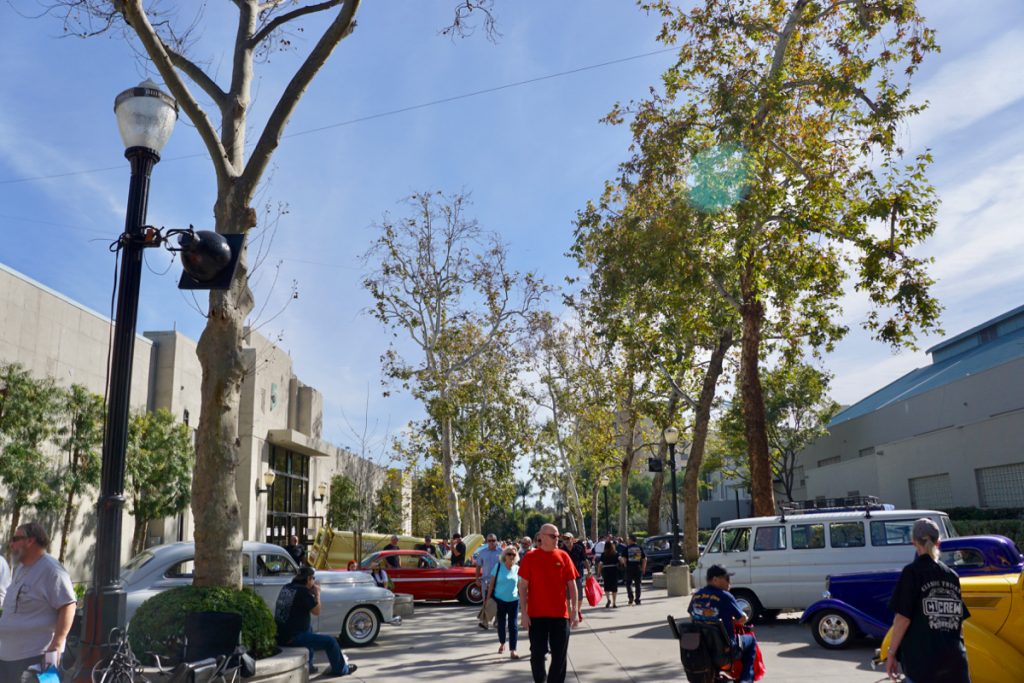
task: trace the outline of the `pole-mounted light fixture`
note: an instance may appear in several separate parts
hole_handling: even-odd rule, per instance
[[[256,482],[256,488],[255,490],[257,497],[265,493],[269,492],[270,488],[274,483],[276,479],[276,473],[272,470],[266,470],[262,476],[262,480],[266,488],[262,489],[259,488],[259,481]]]
[[[679,430],[672,425],[663,430],[663,437],[669,449],[669,459],[671,471],[672,512],[672,533],[673,537],[671,565],[676,566],[682,565],[679,546],[681,534],[679,524],[679,514],[677,498],[676,471],[675,449],[679,438]]]
[[[326,481],[321,481],[318,486],[317,489],[319,496],[313,496],[313,503],[319,503],[324,501],[328,490],[328,485]]]

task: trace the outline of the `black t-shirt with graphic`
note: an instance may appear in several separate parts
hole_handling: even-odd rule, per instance
[[[970,679],[962,631],[962,622],[971,615],[962,601],[959,576],[941,562],[935,561],[929,554],[918,555],[914,561],[903,568],[899,581],[888,606],[890,610],[909,619],[911,623],[900,645],[898,656],[904,673],[916,683],[969,683]]]
[[[632,573],[638,573],[641,569],[643,560],[646,558],[646,554],[641,546],[635,543],[630,543],[626,548],[626,555],[627,569]]]
[[[290,583],[281,588],[275,607],[275,620],[277,627],[279,644],[287,645],[297,635],[310,630],[311,622],[310,612],[317,604],[316,598],[306,585],[298,583]]]

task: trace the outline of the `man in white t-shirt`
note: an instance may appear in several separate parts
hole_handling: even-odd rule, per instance
[[[10,541],[12,559],[16,566],[3,602],[3,612],[0,616],[0,681],[19,681],[23,672],[34,664],[43,664],[45,654],[55,658],[64,650],[66,639],[75,615],[76,597],[69,575],[56,559],[46,552],[49,545],[49,537],[45,529],[37,522],[29,522],[18,527]]]

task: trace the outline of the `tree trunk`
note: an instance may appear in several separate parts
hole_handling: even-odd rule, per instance
[[[696,412],[693,437],[683,483],[683,507],[684,527],[683,531],[684,551],[684,559],[688,562],[696,561],[699,555],[698,540],[699,513],[698,508],[698,480],[704,454],[710,421],[711,410],[717,388],[717,384],[722,372],[724,359],[733,341],[732,330],[727,329],[721,332],[718,343],[713,351],[706,370]]]
[[[11,537],[15,534],[20,524],[21,512],[22,507],[15,497],[15,501],[12,507],[11,526]],[[9,552],[9,545],[7,549]]]
[[[599,496],[601,487],[599,482],[595,482],[592,499],[592,518],[590,538],[596,542],[598,535]]]
[[[449,539],[455,533],[461,533],[462,520],[460,514],[458,493],[454,484],[454,465],[452,435],[452,425],[450,416],[444,415],[441,419],[442,432],[441,437],[441,460],[443,477],[447,491],[448,511],[448,535]]]
[[[243,531],[240,507],[236,492],[237,471],[240,458],[239,422],[240,391],[246,369],[243,362],[242,347],[245,319],[254,304],[248,287],[246,253],[243,248],[231,289],[210,292],[207,324],[198,342],[197,353],[202,368],[201,407],[197,431],[197,453],[191,492],[196,553],[194,585],[203,586],[242,587],[241,556]],[[248,208],[247,201],[236,199],[224,188],[220,188],[215,212],[217,232],[224,234],[245,232],[255,225],[255,212]]]
[[[660,527],[663,491],[665,478],[664,471],[655,474],[652,481],[652,492],[650,505],[648,510],[647,529],[648,535],[656,535],[660,533]],[[678,408],[679,397],[675,391],[670,391],[666,413],[666,425],[672,424],[675,419]],[[659,444],[658,457],[664,466],[666,462],[667,446],[662,437]]]
[[[62,565],[65,563],[66,553],[74,509],[74,502],[77,492],[75,487],[70,487],[67,496],[63,519],[61,537],[61,543],[58,560]]]
[[[768,516],[776,513],[768,442],[764,399],[759,373],[759,356],[764,310],[763,303],[753,295],[745,295],[741,310],[743,329],[740,366],[742,402],[749,461],[753,516]]]
[[[131,556],[133,557],[142,552],[145,548],[145,543],[148,532],[149,520],[145,520],[136,518],[134,524],[134,529],[131,544]]]

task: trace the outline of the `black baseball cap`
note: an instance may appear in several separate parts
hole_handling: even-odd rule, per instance
[[[301,566],[298,570],[295,581],[300,583],[304,583],[310,578],[315,577],[315,572],[314,568],[307,566]]]
[[[727,571],[722,565],[714,564],[707,569],[706,576],[707,581],[709,582],[713,579],[719,577],[730,577],[734,575],[733,573]]]

